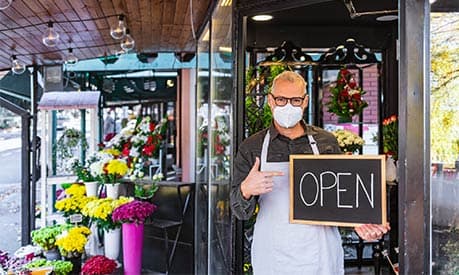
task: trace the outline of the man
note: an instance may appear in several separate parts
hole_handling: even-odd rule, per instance
[[[289,224],[289,154],[340,154],[341,151],[336,140],[332,134],[318,127],[306,125],[302,119],[304,111],[308,104],[308,97],[306,93],[306,83],[300,75],[294,72],[287,71],[280,74],[274,79],[272,90],[268,97],[268,102],[273,115],[273,123],[271,127],[255,134],[244,141],[240,147],[234,163],[235,167],[235,174],[231,192],[231,205],[234,215],[240,219],[249,219],[253,214],[257,200],[260,206],[255,225],[252,246],[252,264],[255,275],[278,274],[318,274],[331,275],[344,273],[344,260],[340,234],[337,227],[296,224]],[[365,240],[371,240],[378,239],[389,230],[388,226],[367,224],[355,228],[356,232]]]

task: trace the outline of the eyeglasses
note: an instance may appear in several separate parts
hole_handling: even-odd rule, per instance
[[[291,105],[297,107],[302,105],[304,100],[306,96],[302,97],[293,97],[289,98],[281,96],[277,97],[270,93],[270,94],[273,98],[277,106],[285,106],[289,101]]]

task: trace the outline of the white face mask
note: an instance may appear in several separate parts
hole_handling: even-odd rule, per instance
[[[293,106],[289,103],[284,106],[281,107],[277,106],[274,108],[273,116],[275,120],[281,127],[286,128],[290,128],[296,125],[302,118],[303,114],[303,110],[300,106],[296,107]]]

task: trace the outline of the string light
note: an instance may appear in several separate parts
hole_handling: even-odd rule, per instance
[[[17,58],[16,55],[12,55],[12,72],[15,74],[20,74],[24,73],[25,69],[26,69],[25,64],[21,63]]]
[[[112,27],[111,26],[110,33],[110,34],[113,38],[118,40],[124,38],[126,34],[126,27],[124,23],[124,15],[119,15],[118,18],[118,26],[117,24],[114,28]]]
[[[12,4],[12,0],[0,0],[0,10],[2,10],[6,9]]]
[[[126,34],[121,44],[121,48],[126,51],[129,51],[133,49],[135,45],[135,40],[131,37],[129,29],[126,29]]]
[[[56,46],[59,38],[59,34],[55,31],[53,24],[54,23],[50,21],[49,23],[48,21],[48,27],[44,34],[43,35],[42,40],[43,44],[49,47],[53,47]]]
[[[77,63],[78,61],[78,59],[73,52],[73,49],[71,48],[68,49],[68,54],[66,58],[65,63],[68,65],[73,65]]]

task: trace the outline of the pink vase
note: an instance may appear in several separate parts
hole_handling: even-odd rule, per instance
[[[124,223],[122,226],[122,235],[123,253],[123,257],[124,275],[137,275],[141,274],[142,264],[143,234],[144,236],[144,224]]]

